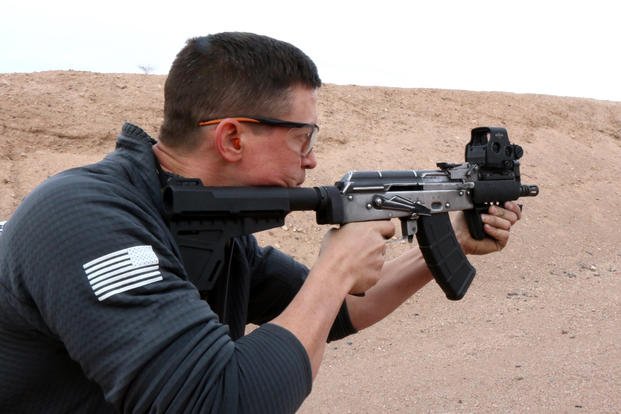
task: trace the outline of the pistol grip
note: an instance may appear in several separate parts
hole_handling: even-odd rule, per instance
[[[478,240],[483,240],[486,236],[483,227],[483,223],[481,219],[481,214],[486,212],[488,208],[487,206],[475,206],[473,209],[464,211],[466,222],[468,226],[469,231],[473,239]]]
[[[424,258],[436,281],[449,300],[459,300],[464,296],[476,273],[475,269],[469,262],[456,238],[447,212],[428,216],[421,216],[418,221],[418,230],[416,234],[419,246]]]

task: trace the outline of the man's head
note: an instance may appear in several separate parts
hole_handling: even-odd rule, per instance
[[[290,112],[292,100],[291,91],[295,88],[317,89],[322,85],[315,64],[302,51],[288,43],[264,36],[248,33],[228,32],[190,39],[174,60],[165,85],[164,121],[160,131],[160,141],[171,148],[179,147],[192,148],[201,137],[199,122],[203,121],[236,116],[279,118]]]

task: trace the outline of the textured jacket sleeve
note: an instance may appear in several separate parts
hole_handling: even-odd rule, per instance
[[[12,271],[11,287],[22,302],[30,305],[29,319],[36,315],[51,341],[66,349],[69,357],[78,362],[86,377],[100,386],[106,398],[121,412],[270,412],[294,412],[310,392],[312,382],[310,365],[304,348],[289,331],[269,323],[237,341],[232,341],[227,329],[186,278],[181,264],[174,253],[174,247],[157,211],[128,188],[88,181],[63,179],[34,192],[11,219],[11,225],[21,231],[12,235],[9,267]]]
[[[282,312],[301,288],[309,272],[308,268],[282,252],[270,246],[262,248],[258,246],[254,237],[250,236],[244,242],[247,256],[251,258],[251,264],[253,276],[251,287],[249,309],[249,322],[260,325],[274,318]],[[328,342],[340,339],[356,332],[350,320],[346,304],[344,301],[328,336]]]

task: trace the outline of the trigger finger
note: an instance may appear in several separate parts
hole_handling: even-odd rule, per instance
[[[383,222],[379,222],[380,226],[380,233],[384,238],[385,239],[390,239],[395,233],[395,228],[394,224],[390,221],[381,221]]]

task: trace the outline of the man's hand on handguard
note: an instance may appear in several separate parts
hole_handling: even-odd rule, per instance
[[[518,204],[514,202],[506,202],[502,207],[498,206],[490,206],[487,214],[482,214],[482,221],[484,224],[484,231],[489,236],[480,241],[472,238],[468,229],[463,213],[459,212],[453,222],[454,229],[457,239],[460,243],[465,254],[471,254],[480,255],[502,250],[508,244],[511,227],[517,223],[521,217],[521,210]]]
[[[394,224],[389,221],[370,221],[372,222],[352,223],[347,224],[337,229],[333,228],[325,236],[322,242],[318,260],[331,263],[342,277],[348,278],[347,283],[351,283],[350,293],[356,294],[365,292],[379,281],[385,258],[386,246],[386,240],[391,238],[395,232]]]

